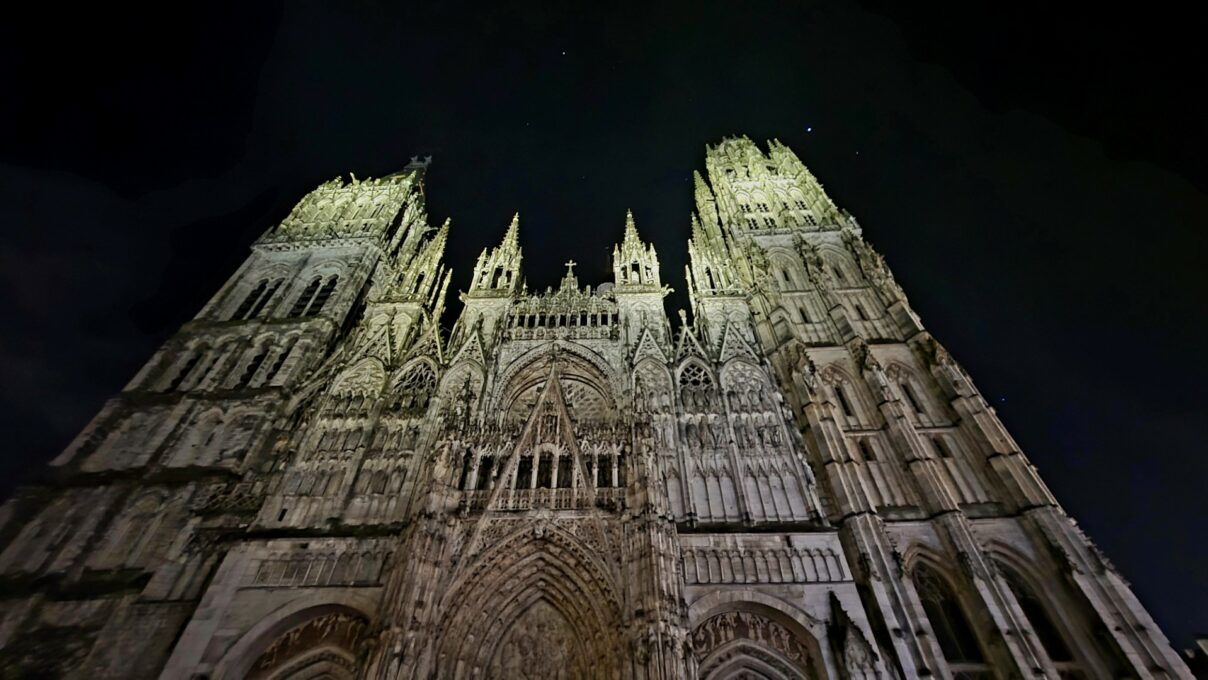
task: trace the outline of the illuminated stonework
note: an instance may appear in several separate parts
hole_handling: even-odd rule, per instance
[[[614,254],[614,281],[581,286],[570,263],[558,288],[531,292],[524,282],[519,218],[479,257],[452,330],[439,327],[452,275],[441,263],[450,225],[429,226],[423,197],[424,160],[389,178],[325,182],[255,244],[247,261],[204,309],[161,349],[53,464],[47,483],[24,489],[3,508],[0,560],[0,676],[215,678],[1028,678],[1191,677],[1122,578],[1062,511],[965,372],[923,328],[884,262],[789,148],[736,138],[706,150],[707,180],[698,173],[687,276],[693,319],[670,324],[658,257],[629,215]]]

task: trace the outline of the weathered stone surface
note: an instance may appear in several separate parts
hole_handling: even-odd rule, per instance
[[[325,182],[257,242],[247,262],[54,462],[49,484],[23,490],[0,513],[0,677],[325,678],[642,678],[1191,677],[1122,578],[1058,505],[962,368],[924,329],[880,256],[790,150],[737,137],[708,148],[706,177],[696,174],[688,282],[693,318],[669,323],[658,257],[629,214],[614,253],[614,281],[594,287],[579,284],[571,261],[558,288],[530,291],[524,280],[519,218],[478,258],[454,328],[438,327],[452,277],[441,262],[450,226],[428,226],[421,183],[426,160],[384,179]]]

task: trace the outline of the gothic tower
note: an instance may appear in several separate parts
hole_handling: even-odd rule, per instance
[[[1192,677],[1123,580],[1062,510],[963,370],[924,328],[879,255],[789,148],[734,137],[706,150],[706,177],[696,172],[687,279],[691,309],[672,330],[657,253],[627,214],[613,253],[613,281],[581,285],[570,261],[559,286],[531,291],[524,279],[519,216],[477,260],[451,331],[440,327],[452,274],[442,261],[452,225],[430,225],[424,207],[424,160],[382,179],[325,182],[256,242],[247,261],[194,319],[183,326],[52,464],[44,480],[21,490],[0,515],[0,675],[84,678],[845,678]]]

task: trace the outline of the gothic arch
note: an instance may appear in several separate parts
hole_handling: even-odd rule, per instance
[[[799,257],[789,249],[781,247],[771,247],[767,249],[768,260],[774,270],[782,271],[788,274],[790,283],[797,289],[803,289],[812,287],[799,262]],[[777,286],[783,282],[777,281]]]
[[[638,361],[631,375],[633,400],[635,405],[640,405],[645,412],[664,413],[670,412],[672,408],[672,377],[665,364],[650,357],[646,357]]]
[[[839,246],[832,244],[819,244],[817,250],[819,255],[825,265],[839,272],[842,277],[842,281],[850,284],[860,282],[862,277],[858,268],[847,252]]]
[[[508,670],[520,662],[530,669],[565,668],[572,677],[614,677],[620,670],[609,665],[627,657],[619,633],[621,618],[616,586],[596,557],[596,550],[551,523],[538,523],[513,533],[470,565],[450,588],[441,605],[446,614],[442,623],[435,674],[439,677],[457,678],[490,675],[509,676]],[[530,645],[523,642],[536,635],[546,638],[543,645]]]
[[[620,392],[623,387],[620,379],[615,373],[610,363],[596,352],[577,343],[571,342],[556,342],[543,344],[519,356],[500,372],[497,384],[504,387],[498,391],[501,401],[510,401],[503,395],[513,395],[525,386],[518,382],[518,375],[522,373],[530,373],[532,368],[543,366],[548,369],[548,361],[543,361],[556,351],[558,353],[559,371],[565,375],[574,373],[576,369],[585,377],[591,376],[591,380],[602,393],[611,395]],[[548,371],[538,370],[538,377],[528,376],[528,380],[535,382],[543,381]]]
[[[1116,671],[1102,665],[1101,655],[1085,634],[1085,611],[1071,597],[1070,585],[1067,579],[1060,575],[1044,573],[1045,569],[1036,559],[1026,556],[1019,550],[999,540],[992,540],[985,545],[986,553],[1008,584],[1018,602],[1021,594],[1018,586],[1023,586],[1024,594],[1033,596],[1042,608],[1042,614],[1071,654],[1070,658],[1062,659],[1053,658],[1053,652],[1043,639],[1039,640],[1052,661],[1061,664],[1058,669],[1065,670],[1071,665],[1080,664],[1097,676],[1116,676]],[[1036,630],[1035,613],[1024,610],[1025,617],[1039,637],[1041,631]],[[1010,583],[1013,578],[1017,583]]]
[[[368,357],[363,359],[339,374],[333,382],[331,393],[337,395],[368,397],[375,397],[379,396],[385,384],[386,376],[386,371],[381,361],[373,357]]]
[[[703,680],[751,677],[810,679],[827,677],[823,652],[819,640],[826,638],[825,625],[789,603],[773,596],[752,590],[714,591],[694,602],[689,608],[688,617],[693,650],[698,666],[699,677]]]
[[[597,363],[599,357],[593,353],[561,352],[557,355],[557,369],[567,404],[573,418],[578,421],[609,421],[617,416],[617,403],[615,385],[611,370],[603,368]],[[495,400],[500,416],[505,419],[527,418],[526,405],[535,402],[541,387],[548,378],[554,355],[548,348],[539,348],[515,361],[500,380]]]
[[[211,680],[241,680],[245,678],[285,678],[312,677],[305,670],[327,663],[327,669],[344,668],[340,673],[330,673],[331,678],[341,680],[354,678],[351,666],[339,664],[338,658],[355,659],[357,650],[348,648],[354,646],[361,636],[358,631],[371,625],[377,605],[371,598],[357,593],[336,593],[332,592],[301,597],[276,609],[246,631],[215,665]],[[319,629],[306,636],[305,627],[339,620],[341,629],[327,631],[336,634],[324,637]],[[283,653],[282,658],[266,660],[263,656],[276,646]],[[304,643],[303,649],[290,649],[288,645],[291,634]]]
[[[954,672],[975,672],[988,669],[993,657],[993,648],[989,643],[984,623],[978,620],[980,615],[987,616],[977,601],[971,601],[967,588],[960,587],[964,581],[953,572],[952,558],[946,558],[929,546],[914,542],[906,551],[903,561],[906,573],[921,607],[921,613],[942,656]],[[932,593],[925,592],[930,580]],[[952,599],[951,605],[945,604],[944,599]],[[940,616],[943,620],[937,620],[932,616]]]

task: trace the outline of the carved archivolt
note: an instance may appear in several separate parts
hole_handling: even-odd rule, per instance
[[[625,656],[618,633],[620,612],[612,581],[592,557],[594,551],[550,524],[540,523],[513,535],[474,563],[443,601],[448,612],[440,628],[436,676],[444,678],[471,677],[614,677],[615,667]],[[529,668],[528,675],[514,675],[516,668]],[[533,669],[563,669],[535,675]]]
[[[364,619],[350,612],[340,611],[315,617],[291,629],[268,645],[253,664],[245,677],[249,680],[277,680],[311,678],[351,679],[355,677],[358,646],[364,637],[368,625]]]
[[[715,615],[698,625],[691,634],[691,642],[698,665],[698,676],[703,679],[722,679],[755,677],[804,679],[820,677],[816,671],[819,660],[815,649],[817,641],[804,639],[779,623],[756,613],[745,611],[730,611]]]

